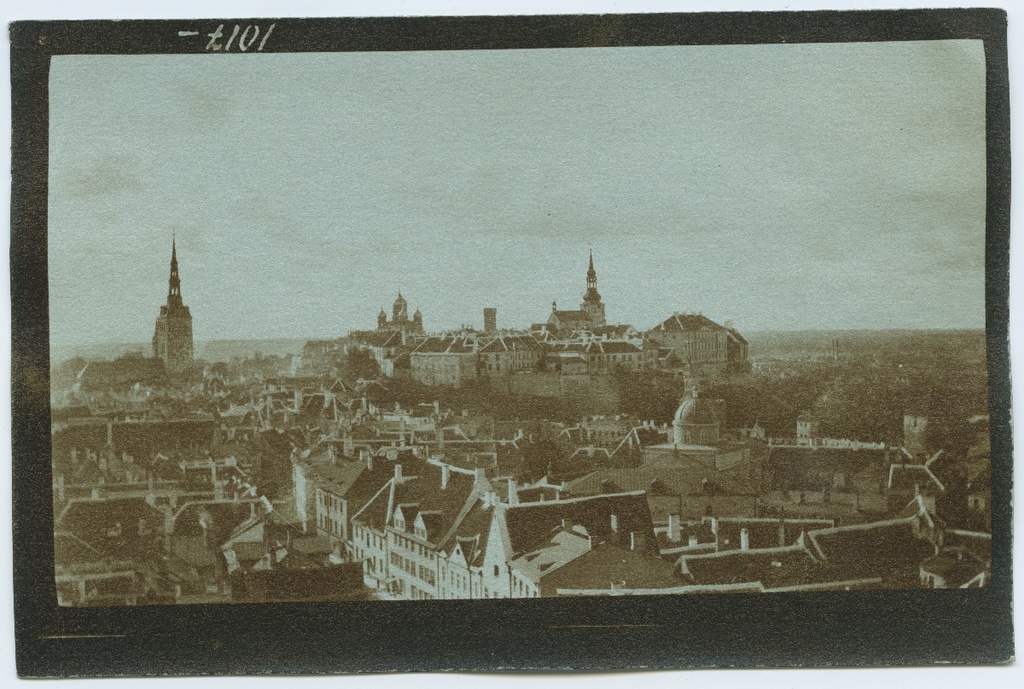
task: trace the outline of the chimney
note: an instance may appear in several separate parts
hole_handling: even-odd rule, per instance
[[[740,535],[740,550],[749,550],[749,533],[747,528],[741,528]]]
[[[405,447],[406,425],[406,419],[403,413],[399,420],[399,426],[400,442],[401,446]]]
[[[614,513],[610,515],[610,525],[612,533],[618,533],[618,516]]]
[[[680,515],[676,514],[668,514],[668,539],[673,542],[678,542],[681,536],[680,531]]]
[[[346,434],[343,439],[343,453],[347,456],[352,456],[354,449],[353,444],[353,440],[350,434]]]
[[[716,517],[710,517],[710,527],[713,534],[717,537],[718,533],[718,521]]]
[[[359,450],[360,460],[365,462],[366,468],[372,471],[373,467],[373,457],[372,453],[366,448],[360,448]]]
[[[400,463],[396,463],[394,467],[394,479],[397,481],[402,479],[402,466]]]
[[[444,446],[445,438],[445,432],[443,427],[439,427],[436,432],[437,440],[437,449],[438,453],[443,455],[445,450],[445,444]]]
[[[446,489],[450,479],[450,466],[447,464],[441,464],[441,489],[444,490]]]
[[[632,531],[629,532],[630,542],[630,550],[635,552],[637,543],[636,533]]]
[[[692,534],[690,534],[688,540],[688,544],[691,548],[698,545],[698,539],[696,535]]]
[[[517,487],[515,479],[510,477],[507,481],[508,491],[508,504],[513,505],[519,503],[517,491]]]

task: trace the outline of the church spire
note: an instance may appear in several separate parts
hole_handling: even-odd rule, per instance
[[[581,306],[581,310],[589,314],[591,328],[605,325],[604,306],[601,300],[601,296],[597,289],[597,276],[593,261],[593,253],[591,249],[590,253],[588,269],[586,277],[587,288]]]
[[[168,301],[168,305],[181,305],[182,301],[180,283],[180,279],[176,254],[176,241],[172,234],[172,253],[170,267],[170,271]]]
[[[187,369],[193,361],[194,347],[192,328],[192,318],[189,308],[183,304],[176,248],[176,239],[172,233],[172,247],[167,304],[161,307],[156,323],[152,344],[154,357],[162,359],[168,372],[177,373]]]

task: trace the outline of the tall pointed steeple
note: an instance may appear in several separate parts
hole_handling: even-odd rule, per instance
[[[172,234],[172,254],[170,266],[170,272],[168,298],[168,306],[176,306],[180,307],[182,303],[180,280],[178,265],[176,254],[176,241]]]
[[[172,248],[167,303],[161,307],[157,320],[153,340],[153,355],[163,360],[168,370],[173,373],[187,369],[193,359],[193,344],[192,319],[189,308],[183,304],[178,264],[176,252],[176,239],[172,234]]]
[[[601,326],[605,324],[604,306],[601,300],[601,296],[597,289],[597,276],[594,266],[592,249],[590,252],[588,268],[586,276],[586,290],[581,306],[581,310],[589,314],[591,327]]]

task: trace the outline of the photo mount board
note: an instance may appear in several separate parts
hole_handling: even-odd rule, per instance
[[[1011,589],[1011,499],[1012,461],[1008,346],[1009,196],[1009,114],[1005,12],[985,9],[933,10],[333,19],[276,18],[179,20],[18,22],[11,26],[13,165],[11,232],[14,564],[17,672],[24,677],[321,673],[447,670],[632,669],[719,667],[865,666],[1004,663],[1012,658]],[[986,57],[987,210],[986,215],[986,326],[991,426],[993,519],[992,582],[987,588],[943,591],[914,590],[513,600],[475,600],[66,608],[57,606],[53,582],[53,522],[50,461],[49,354],[47,247],[48,75],[52,56],[83,54],[205,54],[206,36],[220,25],[276,25],[263,52],[407,51],[797,43],[981,39]],[[200,35],[184,38],[177,32],[194,30]]]

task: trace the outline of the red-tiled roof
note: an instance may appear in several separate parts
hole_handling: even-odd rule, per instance
[[[482,353],[490,353],[512,351],[539,351],[543,347],[531,336],[502,335],[494,338],[479,350]]]
[[[707,554],[685,555],[680,558],[681,569],[695,584],[729,584],[761,582],[768,588],[804,583],[815,578],[816,562],[809,551],[801,544],[782,548],[739,550],[733,550]]]
[[[810,545],[831,568],[840,573],[836,578],[849,579],[877,576],[891,582],[904,582],[917,581],[919,563],[936,551],[929,541],[915,534],[914,518],[908,518],[826,529],[809,532]]]
[[[311,467],[307,475],[307,479],[324,490],[339,496],[345,496],[349,490],[366,468],[363,462],[340,456],[340,452],[335,451],[335,461],[319,463]]]
[[[652,520],[645,496],[642,492],[604,495],[547,502],[513,505],[506,507],[505,517],[513,553],[520,553],[532,550],[555,530],[571,523],[583,526],[596,544],[607,542],[628,541],[630,531],[643,536],[649,549],[655,550]],[[615,515],[615,532],[612,527],[611,515]]]
[[[475,346],[475,342],[469,338],[461,337],[428,337],[419,344],[413,351],[414,354],[439,354],[444,353],[459,354],[472,353],[476,351]]]
[[[717,330],[727,330],[723,327],[701,314],[683,313],[685,314],[675,314],[664,321],[654,329],[656,330],[681,331],[695,331],[704,329]]]
[[[605,543],[597,546],[554,571],[543,579],[543,586],[555,589],[601,589],[613,587],[627,589],[655,589],[675,587],[686,583],[671,564],[652,555]]]

